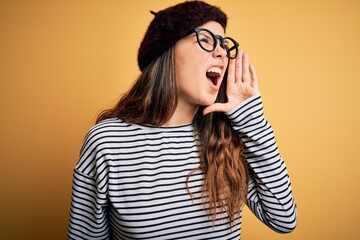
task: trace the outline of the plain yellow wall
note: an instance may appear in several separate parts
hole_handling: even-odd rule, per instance
[[[126,90],[139,73],[136,61],[137,48],[152,17],[148,10],[156,11],[180,1],[162,0],[151,1],[49,0],[0,0],[0,103],[1,111],[0,134],[0,185],[1,189],[0,208],[0,239],[65,239],[70,201],[72,174],[84,136],[94,122],[97,113],[115,102],[119,95]],[[242,239],[358,239],[360,234],[360,189],[359,185],[360,115],[360,2],[353,0],[247,0],[208,0],[220,6],[230,16],[227,34],[238,40],[242,48],[249,52],[251,61],[257,69],[267,117],[274,128],[281,153],[287,164],[298,208],[298,228],[290,235],[278,235],[256,220],[247,209],[244,214]]]

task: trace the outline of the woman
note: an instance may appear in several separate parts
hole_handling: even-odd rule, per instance
[[[156,13],[152,12],[155,16],[146,33],[139,49],[138,63],[142,72],[132,88],[123,96],[115,107],[100,113],[96,124],[87,134],[74,174],[72,202],[68,235],[68,239],[239,239],[241,234],[242,206],[246,203],[259,219],[275,231],[284,233],[292,231],[296,225],[296,208],[286,167],[278,152],[272,129],[264,117],[255,68],[248,63],[248,55],[238,48],[238,42],[224,35],[227,19],[226,15],[218,8],[199,1],[190,1],[173,6]]]

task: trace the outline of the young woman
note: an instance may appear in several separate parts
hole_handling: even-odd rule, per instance
[[[200,1],[190,1],[173,6],[156,13],[152,12],[155,16],[146,33],[139,49],[138,62],[142,72],[132,88],[123,96],[115,107],[101,113],[96,124],[87,135],[74,173],[72,201],[68,233],[68,239],[239,239],[241,234],[242,208],[245,203],[261,221],[276,231],[284,233],[292,231],[296,225],[296,208],[286,167],[279,154],[272,129],[264,117],[255,68],[248,63],[248,54],[239,49],[236,40],[225,36],[227,17],[220,9]]]

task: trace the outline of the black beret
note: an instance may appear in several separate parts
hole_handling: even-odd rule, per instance
[[[202,1],[187,1],[160,11],[156,13],[151,11],[155,16],[148,28],[145,34],[138,51],[138,64],[141,71],[148,66],[151,62],[162,54],[175,44],[179,40],[185,36],[191,29],[198,27],[210,21],[217,21],[225,30],[227,22],[227,15],[217,7],[208,4]]]

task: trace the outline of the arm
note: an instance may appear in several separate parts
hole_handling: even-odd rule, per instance
[[[81,156],[73,175],[73,181],[71,205],[67,239],[109,239],[109,226],[107,216],[107,197],[103,187],[100,187],[96,179],[97,174],[95,173],[96,155],[94,140],[93,134],[89,134],[87,137],[81,152]]]
[[[246,161],[248,162],[250,175],[247,202],[248,206],[259,219],[271,228],[276,231],[284,233],[291,232],[296,226],[296,207],[293,196],[289,176],[285,164],[280,155],[278,150],[273,131],[271,127],[264,117],[263,112],[263,108],[260,95],[255,95],[245,101],[238,107],[227,113],[228,117],[232,121],[234,129],[241,134],[241,137],[244,144],[244,150]]]
[[[264,117],[262,104],[258,87],[256,71],[254,66],[248,63],[248,55],[240,49],[237,58],[230,60],[228,68],[227,84],[226,93],[229,100],[225,103],[215,103],[206,107],[203,113],[206,114],[212,112],[225,112],[232,121],[233,127],[241,136],[244,146],[245,157],[248,163],[250,171],[248,189],[247,204],[259,219],[273,229],[280,232],[289,232],[295,228],[296,224],[296,207],[291,189],[291,185],[285,164],[279,154],[272,128]]]

